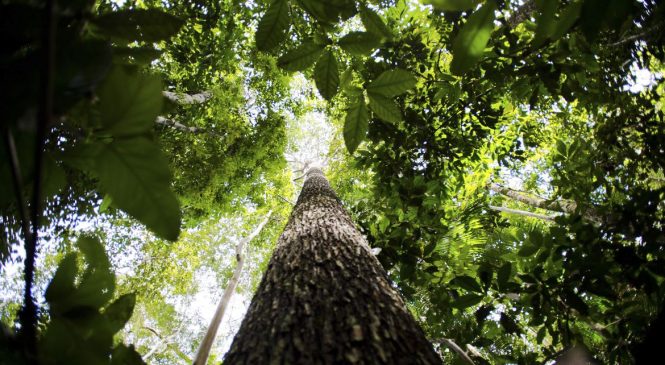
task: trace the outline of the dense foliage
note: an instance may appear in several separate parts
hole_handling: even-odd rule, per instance
[[[385,1],[325,0],[117,2],[82,0],[68,2],[9,0],[0,2],[0,73],[3,110],[0,158],[1,265],[25,259],[25,297],[2,306],[1,362],[142,364],[140,354],[161,363],[189,362],[201,334],[189,330],[182,343],[163,341],[169,350],[156,356],[146,336],[184,332],[171,297],[193,295],[197,275],[207,271],[221,287],[228,281],[231,238],[241,237],[270,209],[278,212],[260,240],[274,243],[296,189],[286,156],[311,156],[287,138],[303,138],[308,114],[326,115],[334,131],[326,161],[331,182],[373,246],[381,249],[378,257],[446,361],[463,361],[445,344],[456,342],[478,363],[542,363],[578,353],[597,363],[637,363],[657,351],[656,335],[664,330],[665,266],[665,161],[664,4],[655,0],[467,0]],[[254,247],[252,275],[259,273],[271,246]],[[55,248],[34,269],[36,253],[53,240]],[[92,220],[95,235],[106,239],[104,251],[96,238],[78,233]],[[130,274],[111,274],[131,251]],[[131,330],[113,338],[128,320]],[[300,86],[299,71],[312,85]],[[119,340],[137,342],[137,350]],[[130,321],[136,297],[138,309]]]

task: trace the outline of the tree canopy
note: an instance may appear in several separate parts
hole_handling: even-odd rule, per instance
[[[237,291],[250,298],[300,188],[303,166],[318,162],[420,324],[445,362],[504,364],[547,363],[575,355],[596,363],[639,363],[658,350],[656,337],[665,329],[665,120],[664,46],[665,6],[658,0],[335,0],[209,1],[7,0],[0,2],[0,98],[3,106],[0,178],[0,268],[3,273],[0,360],[10,363],[188,363],[202,338],[201,320],[187,311],[194,303],[219,298],[210,292],[226,286],[231,277],[235,243],[250,233],[270,210],[271,219],[248,249],[248,269]]]

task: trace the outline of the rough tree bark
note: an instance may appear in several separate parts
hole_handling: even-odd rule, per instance
[[[266,272],[231,347],[224,360],[224,364],[439,364],[441,360],[408,310],[378,261],[371,253],[368,244],[340,203],[320,169],[312,168],[308,172],[301,194],[274,252]]]

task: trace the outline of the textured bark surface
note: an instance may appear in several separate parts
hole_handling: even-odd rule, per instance
[[[241,326],[225,359],[223,364],[440,364],[440,359],[405,306],[400,296],[392,286],[379,262],[370,252],[370,248],[340,203],[320,170],[311,168],[299,198]]]

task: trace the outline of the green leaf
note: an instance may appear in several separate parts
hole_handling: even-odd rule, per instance
[[[463,276],[458,276],[454,278],[451,282],[451,284],[458,286],[466,290],[475,292],[482,293],[483,291],[479,283],[473,278],[467,275],[461,275]]]
[[[514,333],[520,333],[521,331],[519,327],[513,318],[505,313],[501,313],[500,321],[499,321],[501,325],[507,333],[511,334]]]
[[[136,301],[136,297],[134,293],[127,293],[129,294],[122,295],[105,309],[104,314],[109,323],[110,329],[113,333],[120,331],[131,317]]]
[[[536,20],[536,29],[533,42],[535,47],[542,45],[553,33],[555,28],[555,17],[558,1],[556,0],[543,0],[538,2],[539,6],[539,14]]]
[[[369,118],[367,106],[364,100],[364,96],[361,94],[356,97],[355,102],[350,105],[347,111],[343,133],[346,146],[350,154],[354,152],[362,141],[364,140],[368,130],[368,124]]]
[[[141,356],[135,349],[133,345],[127,346],[123,344],[118,344],[113,350],[111,356],[111,365],[146,365],[146,363],[142,360]]]
[[[133,41],[155,42],[168,39],[177,33],[184,23],[182,19],[157,9],[127,9],[103,14],[91,21],[100,31],[105,36]]]
[[[342,74],[340,80],[340,86],[342,90],[347,91],[353,87],[352,82],[353,84],[353,71],[351,67],[348,67]]]
[[[338,43],[340,47],[349,53],[356,56],[369,55],[376,48],[380,46],[382,40],[374,34],[369,32],[350,32],[340,39]]]
[[[98,239],[93,237],[84,235],[79,238],[77,242],[79,249],[83,254],[85,259],[92,267],[105,268],[110,268],[110,263],[102,244],[100,243]]]
[[[324,45],[317,44],[311,41],[306,41],[295,49],[281,56],[278,60],[278,66],[287,71],[295,72],[296,71],[302,71],[308,68],[316,62],[324,49]]]
[[[101,213],[105,212],[109,208],[112,203],[112,199],[110,195],[106,194],[108,195],[105,195],[99,208],[99,212]]]
[[[526,257],[534,255],[539,249],[539,247],[534,245],[528,244],[524,244],[518,252],[518,256]]]
[[[481,302],[484,296],[480,294],[468,294],[459,297],[450,305],[455,308],[462,309],[470,307],[475,305]]]
[[[434,8],[445,11],[463,11],[471,9],[476,6],[479,2],[479,0],[425,0],[424,3],[433,5]]]
[[[155,49],[151,47],[114,47],[113,50],[113,54],[131,64],[146,65],[150,63],[161,56],[162,51]]]
[[[180,226],[180,211],[178,201],[173,193],[169,189],[171,176],[167,162],[157,145],[145,137],[136,137],[131,139],[118,140],[106,146],[96,158],[98,176],[101,186],[113,199],[115,205],[143,223],[158,236],[170,240],[176,240],[179,234]]]
[[[259,22],[255,37],[257,48],[261,51],[269,51],[277,46],[286,39],[287,33],[290,23],[288,11],[289,7],[287,0],[276,0],[271,4],[266,12]]]
[[[69,253],[61,260],[55,273],[45,292],[45,299],[51,306],[64,298],[68,298],[75,289],[75,279],[78,272],[77,263],[77,253]]]
[[[503,290],[506,286],[511,277],[512,271],[512,263],[510,262],[506,262],[501,266],[497,272],[497,282],[500,290]]]
[[[471,15],[454,40],[452,46],[453,59],[450,65],[451,72],[456,75],[460,75],[471,69],[480,59],[490,38],[494,25],[496,5],[494,1],[488,1],[478,10]]]
[[[360,15],[361,21],[363,25],[367,31],[382,37],[388,39],[392,38],[392,33],[378,14],[369,8],[365,7],[360,11]]]
[[[377,94],[368,93],[369,101],[369,106],[372,111],[381,119],[393,123],[397,123],[402,120],[402,116],[401,112],[393,100]]]
[[[161,111],[163,103],[162,90],[162,84],[159,78],[151,75],[131,74],[121,67],[116,67],[110,73],[98,92],[99,100],[99,111],[101,115],[101,123],[105,130],[116,137],[122,137],[143,134],[151,130],[154,126],[155,120]]]
[[[400,69],[397,69],[384,72],[380,75],[367,86],[368,93],[372,93],[387,97],[393,97],[404,93],[415,86],[417,80],[410,72]]]
[[[551,36],[552,40],[557,40],[565,35],[568,31],[577,21],[580,15],[582,7],[582,1],[574,1],[564,8],[561,14],[559,19],[555,25]]]
[[[327,49],[320,57],[314,69],[314,79],[318,90],[322,97],[328,100],[332,99],[337,94],[339,83],[339,72],[336,58],[333,52]]]

